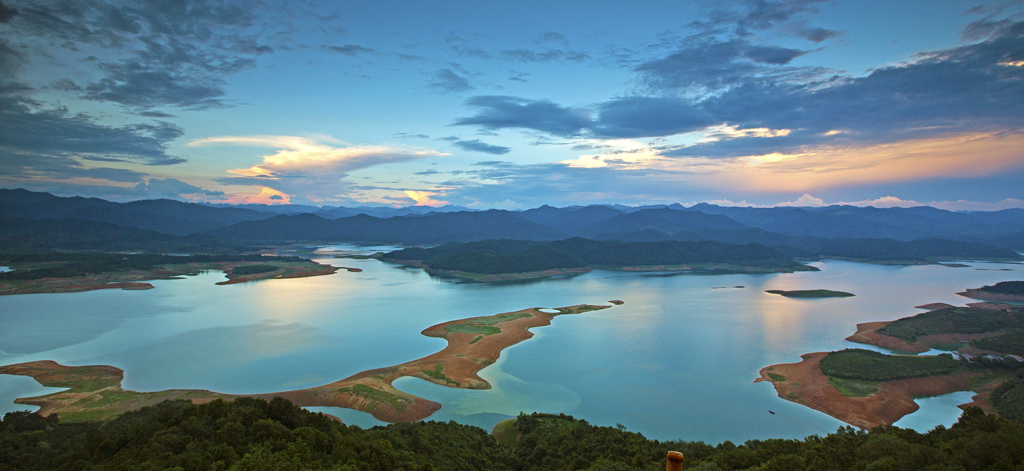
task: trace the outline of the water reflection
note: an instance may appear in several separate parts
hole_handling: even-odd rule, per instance
[[[96,291],[84,293],[0,296],[0,364],[47,359],[70,365],[105,363],[126,369],[126,387],[135,389],[198,388],[229,392],[268,392],[316,386],[371,368],[390,366],[435,353],[446,342],[419,334],[425,328],[444,321],[513,311],[532,306],[556,307],[621,299],[627,304],[584,314],[556,317],[551,326],[533,329],[535,337],[505,351],[498,362],[480,373],[496,387],[486,391],[457,390],[414,379],[400,379],[396,387],[444,404],[433,420],[454,420],[486,427],[521,411],[566,412],[599,425],[622,424],[651,438],[741,442],[751,438],[795,438],[836,429],[842,423],[821,413],[777,397],[769,383],[751,384],[762,366],[799,361],[800,354],[859,346],[843,340],[862,322],[894,319],[919,313],[913,306],[937,301],[960,305],[971,301],[954,294],[966,288],[1020,278],[1022,265],[996,264],[984,267],[1006,271],[957,269],[939,266],[889,267],[834,261],[815,263],[823,271],[765,275],[665,276],[599,270],[573,277],[522,284],[453,283],[372,260],[333,257],[342,252],[372,253],[386,249],[331,245],[313,255],[323,263],[361,268],[364,272],[221,286],[222,273],[211,272],[181,280],[157,280],[149,291]],[[819,289],[851,291],[856,297],[812,300],[791,299],[763,293],[767,289]],[[323,409],[351,423],[372,425],[376,422],[363,412]],[[2,388],[12,377],[0,377],[0,404],[27,393]],[[957,413],[955,407],[939,404],[940,409]]]

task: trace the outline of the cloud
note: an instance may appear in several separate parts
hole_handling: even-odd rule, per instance
[[[565,137],[577,136],[593,124],[586,111],[570,109],[545,100],[535,100],[506,96],[476,96],[466,101],[466,105],[478,109],[478,115],[459,119],[453,125],[470,125],[489,130],[496,130],[506,128],[514,128],[531,129]]]
[[[814,197],[809,194],[804,194],[796,200],[791,202],[784,202],[776,204],[775,206],[788,207],[821,207],[826,205],[822,199]]]
[[[826,203],[823,199],[812,196],[808,194],[804,194],[795,201],[764,205],[750,204],[745,201],[735,202],[727,199],[711,200],[705,200],[706,203],[722,206],[751,207],[767,208],[772,207],[819,207],[836,205],[883,208],[906,208],[928,206],[951,211],[994,211],[1017,208],[1024,208],[1024,200],[1009,198],[994,203],[970,201],[965,200],[922,203],[914,200],[906,200],[892,196],[886,196],[873,199],[850,202],[842,202]]]
[[[886,196],[875,199],[850,202],[840,202],[834,204],[863,207],[890,208],[898,207],[903,208],[925,206],[925,204],[912,200],[904,200],[898,197],[890,196]]]
[[[768,30],[791,22],[798,21],[798,17],[806,13],[813,13],[817,11],[817,5],[826,0],[747,0],[742,2],[728,3],[728,7],[712,10],[708,16],[707,20],[692,22],[690,26],[703,31],[718,31],[724,29],[730,30],[733,34],[742,37],[751,35],[755,31]]]
[[[34,103],[22,98],[0,94],[0,155],[7,159],[17,156],[45,159],[63,159],[72,158],[97,161],[131,162],[149,165],[167,165],[181,163],[184,159],[167,154],[168,143],[184,133],[178,126],[163,121],[152,124],[135,124],[116,127],[99,124],[87,114],[72,114],[65,109],[33,109]]]
[[[555,42],[562,43],[566,41],[566,35],[553,31],[546,31],[540,36],[540,41],[547,42]]]
[[[771,46],[757,46],[746,40],[735,38],[724,42],[713,38],[695,40],[665,57],[640,64],[634,70],[639,73],[641,82],[655,90],[670,89],[683,91],[695,96],[699,96],[728,87],[778,76],[791,70],[781,67],[808,52],[795,49]]]
[[[819,27],[812,27],[814,28],[800,29],[798,32],[799,35],[813,42],[818,43],[822,42],[826,40],[840,35],[840,32]]]
[[[569,51],[557,49],[548,49],[540,51],[523,48],[505,50],[501,51],[501,56],[506,59],[518,62],[583,62],[591,57],[582,51]]]
[[[171,178],[161,179],[155,178],[151,178],[146,181],[138,183],[134,188],[134,192],[139,198],[154,199],[158,198],[179,199],[206,199],[202,197],[217,196],[224,196],[224,192],[208,190],[187,183],[177,179]]]
[[[408,197],[414,201],[416,206],[426,206],[437,207],[450,204],[449,202],[445,201],[436,200],[431,197],[441,195],[442,193],[430,191],[423,191],[405,190],[404,192]]]
[[[460,75],[448,68],[440,69],[434,72],[431,79],[428,83],[428,87],[438,90],[444,93],[462,93],[475,89],[466,77]]]
[[[998,26],[983,42],[920,54],[903,63],[880,68],[863,77],[821,76],[818,72],[796,69],[783,65],[803,52],[791,49],[755,46],[743,39],[720,41],[707,38],[663,58],[646,62],[636,68],[642,81],[655,96],[636,95],[616,98],[585,108],[571,108],[549,101],[506,96],[477,96],[466,102],[477,114],[455,120],[454,125],[473,125],[485,130],[526,129],[563,137],[633,138],[670,136],[698,132],[709,133],[716,128],[787,130],[768,139],[763,134],[738,134],[706,139],[696,145],[667,146],[661,150],[664,157],[733,158],[774,154],[800,154],[816,149],[870,147],[899,142],[943,137],[989,135],[1024,130],[1024,88],[1024,47],[1024,21]]]
[[[340,197],[350,185],[345,180],[351,172],[379,165],[447,155],[436,151],[411,148],[376,146],[350,146],[340,147],[306,137],[288,136],[222,136],[191,141],[188,146],[237,145],[275,148],[276,152],[262,157],[262,162],[247,168],[232,169],[227,172],[235,176],[220,178],[219,182],[229,184],[263,186],[297,198],[301,201],[315,201],[334,200]]]
[[[509,73],[508,80],[512,81],[516,81],[525,83],[529,81],[525,78],[531,74],[523,72],[518,72],[512,69]]]
[[[994,211],[1017,208],[1024,208],[1024,200],[1012,198],[1008,198],[995,203],[975,202],[962,200],[938,202],[933,201],[927,205],[951,211]]]
[[[377,53],[375,49],[363,47],[358,45],[348,44],[349,45],[340,46],[328,45],[323,47],[326,51],[350,57],[356,57],[361,54],[370,53]]]
[[[456,146],[467,151],[487,153],[497,155],[502,155],[510,152],[512,148],[501,146],[491,145],[484,143],[477,139],[469,140],[457,141],[453,143]]]
[[[634,96],[620,98],[603,103],[598,107],[599,117],[590,127],[594,135],[618,138],[665,136],[695,131],[715,123],[708,114],[687,100],[675,98],[661,98]]]
[[[95,62],[102,77],[82,86],[83,98],[112,102],[139,109],[166,106],[196,109],[224,106],[225,77],[254,66],[256,57],[273,52],[273,48],[260,42],[261,30],[255,26],[255,14],[250,5],[240,1],[195,0],[185,5],[179,2],[139,2],[127,4],[87,0],[45,0],[28,2],[16,2],[18,13],[7,23],[27,41],[36,41],[42,47],[59,46],[69,53],[63,59],[74,58],[80,68]]]

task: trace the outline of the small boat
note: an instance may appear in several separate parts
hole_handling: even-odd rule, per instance
[[[769,413],[773,415],[777,414],[772,410],[768,410]]]

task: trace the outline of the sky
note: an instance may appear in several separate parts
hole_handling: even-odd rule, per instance
[[[928,205],[951,210],[994,210],[1024,206],[1024,1],[904,0],[591,1],[420,1],[0,0],[0,186],[124,201],[159,198],[201,202],[362,206],[455,205],[478,209],[524,209],[544,205],[708,203],[751,206],[852,204],[879,207]]]

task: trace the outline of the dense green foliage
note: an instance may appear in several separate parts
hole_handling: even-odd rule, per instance
[[[275,257],[256,254],[244,255],[195,255],[181,256],[158,254],[128,254],[83,252],[73,253],[44,252],[39,253],[0,255],[0,261],[12,265],[28,264],[39,265],[37,269],[20,269],[10,272],[0,273],[0,280],[20,280],[56,277],[60,278],[102,273],[136,270],[151,270],[161,265],[195,263],[276,261],[287,262],[303,262],[307,260],[297,257]]]
[[[28,413],[7,413],[0,428],[0,470],[69,469],[296,470],[300,469],[373,470],[421,469],[500,470],[509,469],[508,457],[482,429],[451,423],[411,423],[367,430],[344,426],[320,414],[310,413],[282,399],[270,401],[239,399],[231,403],[220,401],[198,406],[182,402],[170,402],[126,414],[105,424],[66,425]]]
[[[829,376],[859,380],[876,381],[885,381],[908,378],[949,374],[967,369],[966,365],[947,354],[932,356],[887,355],[872,351],[860,349],[846,349],[841,351],[828,353],[820,362],[822,372]]]
[[[419,260],[433,269],[487,274],[516,273],[554,269],[578,268],[588,266],[601,267],[650,266],[700,264],[728,264],[769,269],[784,268],[799,268],[803,266],[773,249],[757,243],[741,244],[728,244],[708,241],[694,242],[675,241],[641,242],[599,241],[580,238],[574,238],[546,243],[506,240],[496,240],[462,244],[451,243],[432,248],[409,248],[385,254],[384,260]]]
[[[971,345],[981,349],[993,351],[1001,353],[1020,355],[1024,356],[1024,330],[1016,330],[993,337],[986,338],[973,341]]]
[[[1017,295],[1024,295],[1024,281],[1003,281],[990,286],[984,286],[978,290],[996,294]]]
[[[0,470],[46,469],[50,470],[167,469],[184,470],[507,470],[530,471],[565,470],[663,470],[668,450],[683,451],[687,470],[947,470],[951,471],[1017,469],[1024,460],[1024,427],[971,408],[951,428],[940,427],[924,435],[908,429],[885,427],[864,433],[847,426],[823,437],[815,435],[801,440],[778,439],[750,440],[739,446],[727,441],[716,446],[700,442],[650,440],[623,427],[599,427],[564,415],[522,414],[513,421],[501,424],[494,438],[479,428],[454,423],[416,422],[364,429],[342,425],[320,414],[311,413],[278,398],[270,401],[239,399],[229,404],[218,400],[204,406],[172,401],[128,413],[107,423],[66,424],[28,412],[8,413],[0,424]],[[686,424],[680,424],[680,433],[685,433]]]
[[[1019,308],[1009,311],[1002,311],[977,308],[954,307],[927,312],[911,317],[899,319],[878,330],[881,334],[906,340],[911,342],[920,336],[937,334],[993,332],[1008,329],[1024,328],[1024,308]]]
[[[264,265],[245,265],[237,267],[231,270],[231,274],[236,275],[248,275],[265,273],[277,270],[278,266],[268,265]]]
[[[1001,416],[1017,423],[1024,424],[1024,371],[1018,371],[1017,375],[999,386],[992,391],[990,395],[990,401]]]

